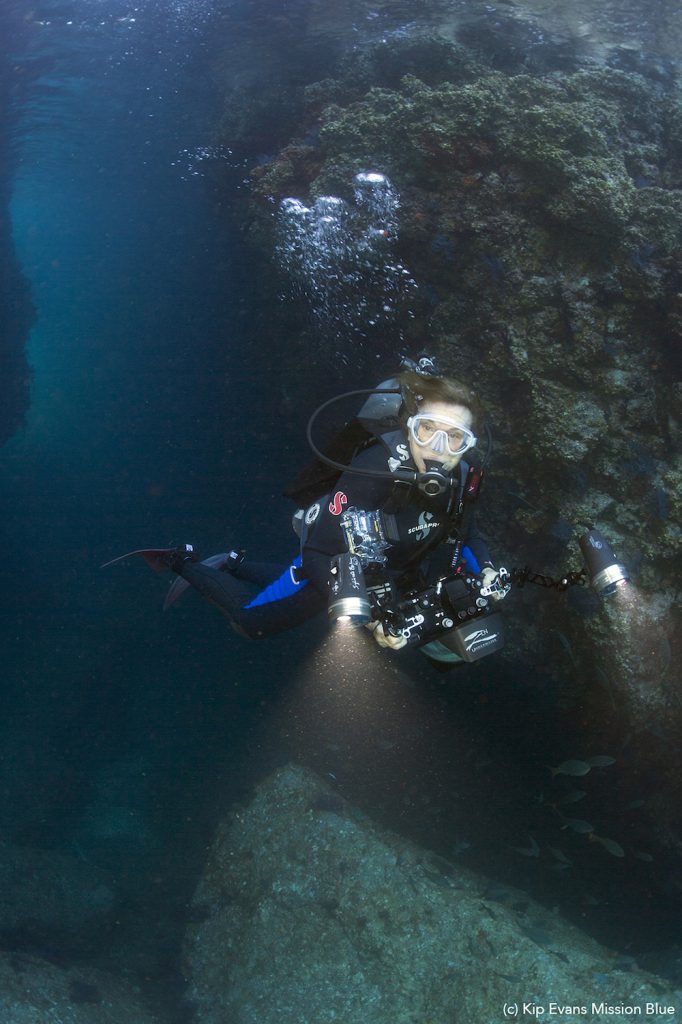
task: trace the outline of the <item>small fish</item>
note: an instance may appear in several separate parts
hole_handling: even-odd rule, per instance
[[[566,856],[561,849],[554,847],[548,847],[548,848],[557,861],[563,865],[569,867],[572,863]]]
[[[624,954],[620,955],[614,960],[613,965],[614,969],[626,972],[628,972],[638,968],[638,965],[636,959],[629,955]]]
[[[455,843],[452,848],[452,855],[456,857],[459,856],[471,847],[471,843],[463,840],[462,840]]]
[[[481,902],[479,905],[481,911],[486,913],[493,921],[497,921],[498,917],[486,903]]]
[[[493,970],[492,973],[496,974],[497,976],[510,983],[517,984],[525,983],[527,977],[519,975],[503,973],[498,971]]]
[[[563,829],[569,828],[579,834],[588,834],[594,832],[594,826],[587,821],[580,819],[574,819],[570,818],[565,820],[564,824],[560,827]]]
[[[624,851],[621,845],[613,840],[605,837],[601,837],[593,833],[589,837],[590,841],[597,842],[601,844],[608,852],[617,857],[624,857]]]
[[[608,755],[598,755],[587,759],[587,762],[590,767],[606,767],[616,763],[616,758]]]
[[[581,901],[585,906],[596,907],[602,905],[602,900],[596,897],[590,893],[585,893],[582,897]]]
[[[441,889],[447,889],[452,888],[453,882],[438,871],[431,868],[427,865],[421,865],[422,871],[428,880]]]
[[[585,791],[577,790],[572,790],[559,799],[556,803],[563,804],[570,804],[575,803],[582,799],[587,795]]]
[[[626,805],[628,809],[633,810],[642,808],[645,804],[645,799],[635,799]]]
[[[446,875],[452,875],[454,872],[454,866],[450,861],[436,853],[431,852],[429,858],[430,866]]]
[[[552,773],[552,777],[561,774],[577,777],[587,775],[591,770],[592,765],[586,761],[570,759],[563,762],[556,767],[548,767]]]
[[[538,511],[535,505],[534,505],[521,495],[516,492],[503,488],[508,495],[516,499],[534,511]]]
[[[633,855],[638,859],[647,862],[653,862],[654,859],[652,855],[644,851],[634,850]]]
[[[553,940],[549,932],[541,924],[532,924],[526,925],[520,925],[519,931],[537,945],[543,947],[548,947],[552,945]]]
[[[523,847],[511,846],[511,849],[520,854],[527,857],[538,857],[540,852],[540,848],[532,835],[529,834],[529,838],[532,844],[528,847]]]
[[[549,632],[554,634],[558,638],[561,645],[569,656],[570,660],[574,667],[577,667],[577,663],[573,653],[573,649],[568,639],[563,633],[556,629],[551,629]]]
[[[484,899],[493,900],[501,903],[513,901],[516,897],[516,890],[502,884],[492,883],[485,887],[484,891],[480,893],[480,897]]]

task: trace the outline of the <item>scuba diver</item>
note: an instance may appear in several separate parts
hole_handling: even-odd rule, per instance
[[[140,554],[157,572],[168,568],[178,575],[165,600],[167,608],[189,585],[222,611],[236,631],[250,639],[262,638],[297,626],[328,608],[331,620],[356,620],[368,627],[379,646],[397,650],[411,642],[444,668],[496,651],[503,644],[500,617],[491,608],[509,592],[509,573],[495,568],[486,544],[477,527],[474,507],[484,470],[463,459],[477,444],[477,434],[483,427],[484,407],[466,384],[441,375],[433,360],[424,356],[417,364],[404,359],[402,372],[375,388],[338,396],[318,408],[308,424],[308,439],[316,458],[285,492],[300,505],[293,522],[300,539],[300,552],[289,566],[253,562],[239,549],[200,561],[192,546],[131,552],[106,564]],[[311,434],[314,421],[329,405],[355,394],[369,395],[360,411],[324,452],[318,449]],[[467,636],[458,636],[464,626],[470,630]]]

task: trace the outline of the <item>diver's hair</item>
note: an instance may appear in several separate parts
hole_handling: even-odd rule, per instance
[[[485,417],[485,409],[479,398],[469,386],[453,378],[423,376],[412,371],[405,371],[397,376],[403,399],[399,414],[401,424],[404,428],[409,417],[416,414],[422,405],[430,401],[456,404],[466,407],[472,413],[474,430],[478,431],[482,430]]]

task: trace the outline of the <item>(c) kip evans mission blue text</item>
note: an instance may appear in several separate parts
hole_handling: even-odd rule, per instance
[[[670,1017],[675,1014],[675,1006],[653,1002],[636,1005],[626,1004],[609,1004],[604,1001],[599,1002],[593,1001],[589,1004],[567,1005],[550,1001],[545,1005],[529,1001],[521,1004],[521,1015],[527,1015],[537,1017],[554,1016],[619,1015],[627,1016]]]

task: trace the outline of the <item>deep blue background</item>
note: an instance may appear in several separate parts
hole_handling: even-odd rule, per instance
[[[5,531],[2,610],[5,711],[2,718],[4,760],[13,766],[3,810],[6,834],[27,841],[68,842],[97,768],[132,750],[142,751],[152,767],[138,783],[148,802],[164,787],[162,760],[200,757],[210,760],[242,743],[249,704],[258,700],[258,679],[268,680],[268,652],[252,689],[241,695],[239,728],[224,710],[246,653],[213,612],[190,601],[165,619],[160,610],[164,587],[141,563],[102,571],[98,564],[131,548],[193,540],[206,554],[236,542],[252,545],[266,522],[276,557],[287,558],[292,544],[285,511],[280,517],[280,537],[271,508],[277,489],[286,482],[286,467],[270,475],[272,444],[282,432],[263,353],[249,331],[248,266],[236,265],[228,228],[217,212],[200,162],[190,156],[210,138],[215,111],[204,33],[210,9],[190,5],[177,19],[166,6],[145,5],[132,24],[125,3],[17,6],[9,59],[22,86],[14,110],[15,175],[12,213],[18,254],[31,283],[39,316],[28,345],[33,374],[32,403],[25,428],[0,454],[0,500]],[[15,787],[20,778],[27,799],[17,808]],[[174,802],[184,799],[180,783]]]

